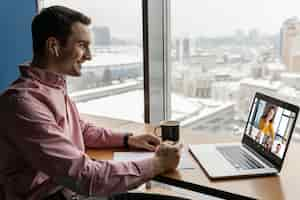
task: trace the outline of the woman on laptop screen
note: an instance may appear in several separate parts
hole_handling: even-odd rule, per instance
[[[259,131],[255,138],[257,142],[261,143],[266,149],[270,151],[274,140],[275,138],[275,134],[274,130],[273,123],[275,117],[276,111],[276,107],[272,105],[270,106],[266,107],[265,111],[261,118],[260,117],[259,126]]]
[[[277,157],[282,158],[285,151],[288,139],[289,139],[292,127],[295,120],[296,114],[295,112],[291,112],[290,110],[266,101],[261,99],[256,101],[253,107],[254,116],[250,118],[254,121],[251,122],[252,126],[247,132],[250,137],[258,143],[262,145],[266,151],[270,152],[277,156]]]

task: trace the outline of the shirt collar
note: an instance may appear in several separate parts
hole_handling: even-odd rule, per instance
[[[66,89],[66,80],[64,75],[53,72],[48,71],[44,69],[39,69],[41,68],[31,66],[28,64],[23,64],[19,66],[19,69],[22,76],[31,78],[37,80],[42,83],[51,87],[62,88]]]

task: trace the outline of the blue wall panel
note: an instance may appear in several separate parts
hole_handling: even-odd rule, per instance
[[[18,65],[23,62],[32,58],[31,26],[31,22],[33,17],[36,13],[36,0],[8,0],[6,1],[2,0],[0,7],[0,26],[1,24],[0,33],[0,87],[0,93],[14,80],[18,77],[19,73],[18,69]]]

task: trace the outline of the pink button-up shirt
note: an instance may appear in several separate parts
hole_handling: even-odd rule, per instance
[[[115,192],[122,192],[134,187],[148,180],[154,176],[152,159],[130,162],[96,161],[90,159],[85,153],[85,146],[94,148],[119,147],[123,145],[123,133],[114,133],[110,130],[103,128],[98,128],[81,120],[75,105],[66,93],[66,82],[64,76],[40,69],[27,66],[20,66],[21,75],[0,97],[0,200],[41,199],[54,192],[63,188],[87,195],[103,196]]]

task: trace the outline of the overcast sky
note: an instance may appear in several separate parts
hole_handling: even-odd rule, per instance
[[[220,36],[233,34],[235,30],[240,29],[246,31],[255,28],[264,33],[278,33],[283,21],[294,16],[300,16],[300,1],[298,0],[208,0],[171,0],[171,10],[172,34],[176,36]],[[122,37],[141,37],[142,27],[142,17],[141,0],[45,0],[47,6],[56,4],[65,5],[79,10],[92,17],[93,24],[101,26],[106,25],[110,27],[113,36]]]

